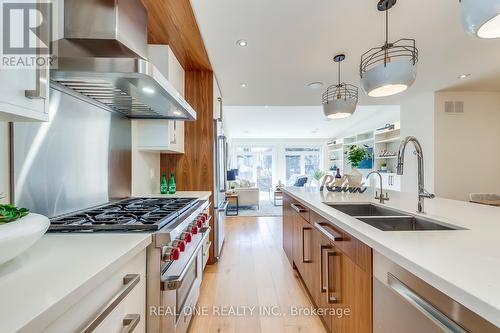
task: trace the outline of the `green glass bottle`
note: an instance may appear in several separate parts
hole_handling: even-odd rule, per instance
[[[175,183],[174,173],[171,173],[168,188],[168,193],[171,194],[175,194],[176,192],[176,181]]]
[[[160,185],[160,193],[163,194],[168,194],[168,187],[167,178],[165,173],[163,173],[161,178]]]

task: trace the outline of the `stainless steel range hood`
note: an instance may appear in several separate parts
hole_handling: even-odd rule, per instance
[[[51,84],[61,85],[83,95],[131,118],[142,119],[167,119],[196,120],[196,112],[182,97],[154,65],[147,61],[147,13],[140,0],[64,0],[65,38],[57,41],[55,46],[58,54],[57,63],[50,71]]]

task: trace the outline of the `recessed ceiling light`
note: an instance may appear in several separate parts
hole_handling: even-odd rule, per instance
[[[181,112],[177,110],[173,111],[173,114],[178,116],[182,115],[182,112]]]
[[[469,77],[470,76],[472,75],[468,73],[464,74],[462,74],[457,77],[460,79],[464,79]]]
[[[246,47],[248,44],[246,40],[242,39],[241,39],[237,41],[236,44],[241,47]]]
[[[246,88],[247,86],[247,84],[245,83],[240,83],[240,87],[242,88]]]
[[[323,83],[318,81],[319,82],[312,82],[308,84],[307,83],[307,87],[311,88],[312,89],[318,89],[322,87],[323,85]]]
[[[144,87],[142,88],[143,92],[150,94],[154,94],[155,92],[156,91],[152,88],[148,87]]]

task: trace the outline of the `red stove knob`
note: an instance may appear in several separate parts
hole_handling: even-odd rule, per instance
[[[176,247],[168,246],[164,246],[162,249],[162,260],[165,261],[171,261],[178,260],[180,256],[180,252],[178,248]]]
[[[199,228],[202,228],[204,224],[205,221],[204,220],[200,218],[200,220],[199,218],[196,222],[196,226]]]
[[[185,241],[187,243],[191,242],[192,238],[192,236],[190,232],[183,232],[180,237],[180,239]]]
[[[184,240],[178,239],[179,240],[174,240],[172,243],[173,246],[179,249],[180,252],[184,252],[186,247],[186,242]]]
[[[190,228],[190,232],[194,235],[198,234],[198,227],[194,225],[195,226],[191,226]]]
[[[203,224],[207,219],[206,214],[201,214],[201,216],[199,216],[199,220],[201,220]]]
[[[207,213],[203,213],[202,215],[205,219],[205,221],[208,220],[209,215]]]

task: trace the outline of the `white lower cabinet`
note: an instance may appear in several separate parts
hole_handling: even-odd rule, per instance
[[[144,250],[113,273],[96,288],[87,292],[80,301],[73,305],[56,320],[42,331],[46,333],[83,332],[116,333],[146,333],[146,250]],[[79,290],[75,292],[85,292]]]

